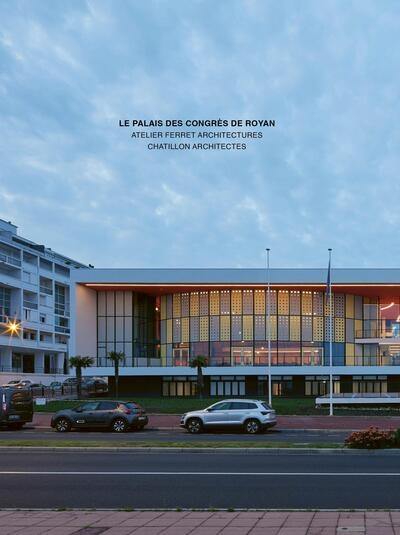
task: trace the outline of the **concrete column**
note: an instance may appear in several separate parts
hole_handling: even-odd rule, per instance
[[[0,371],[5,372],[11,372],[12,366],[12,348],[10,347],[1,347],[0,352]]]
[[[44,358],[45,352],[43,351],[39,351],[35,353],[35,361],[34,365],[35,373],[44,373]]]
[[[65,353],[57,353],[56,356],[56,364],[57,372],[59,373],[63,373],[65,356]]]

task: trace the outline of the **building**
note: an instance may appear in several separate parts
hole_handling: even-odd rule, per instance
[[[46,384],[53,380],[63,378],[67,373],[67,361],[70,327],[70,274],[71,268],[87,267],[45,247],[34,243],[18,235],[16,226],[0,219],[0,382],[4,383],[11,379],[23,377]]]
[[[195,370],[189,366],[191,358],[199,354],[208,356],[209,364],[204,370],[206,391],[210,395],[227,395],[266,396],[268,386],[268,348],[266,270],[259,269],[80,269],[73,271],[71,301],[74,312],[72,327],[72,353],[94,356],[96,365],[85,373],[113,377],[113,367],[107,356],[111,350],[123,351],[126,357],[120,372],[120,388],[122,392],[138,395],[189,396],[195,394]],[[333,376],[335,392],[400,392],[400,269],[333,269],[332,273],[333,309]],[[272,377],[273,396],[313,396],[327,393],[329,382],[329,301],[326,295],[327,269],[272,269],[270,298]]]

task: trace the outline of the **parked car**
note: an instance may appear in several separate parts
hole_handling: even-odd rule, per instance
[[[135,402],[110,401],[91,401],[83,404],[75,408],[58,411],[51,419],[51,427],[55,428],[57,432],[67,432],[75,428],[107,428],[115,432],[121,433],[133,429],[141,430],[148,422],[148,418],[145,411],[140,405]]]
[[[0,424],[13,428],[20,429],[25,423],[33,421],[33,401],[31,389],[26,388],[0,387],[0,394],[1,403],[0,410]]]
[[[15,380],[11,380],[7,383],[6,383],[1,386],[5,387],[22,388],[27,387],[33,383],[29,380],[23,379],[17,379]]]
[[[205,429],[220,427],[234,427],[242,429],[247,433],[254,434],[276,425],[276,412],[265,402],[261,400],[233,399],[223,401],[216,403],[205,409],[186,413],[182,416],[180,425],[185,428],[191,433],[199,433]]]
[[[60,381],[53,381],[49,384],[49,388],[53,390],[61,390],[63,385],[62,384]]]
[[[108,393],[108,383],[104,379],[95,377],[82,377],[82,392],[86,393],[89,396],[103,395]],[[76,387],[77,385],[77,380],[75,377],[71,377],[64,380],[63,386]]]

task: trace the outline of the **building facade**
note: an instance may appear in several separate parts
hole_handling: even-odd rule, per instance
[[[47,384],[53,380],[62,378],[68,373],[67,362],[70,332],[70,273],[72,268],[87,267],[40,245],[36,244],[18,235],[16,226],[0,219],[0,380],[2,384],[8,380],[22,377]]]
[[[208,357],[208,366],[204,370],[206,391],[210,396],[251,395],[266,396],[268,385],[268,338],[270,333],[273,396],[314,396],[328,393],[329,379],[329,344],[332,335],[334,392],[400,392],[400,269],[332,269],[332,330],[331,334],[329,300],[326,294],[326,270],[312,269],[274,269],[270,271],[271,285],[269,294],[266,285],[266,271],[262,269],[170,269],[94,270],[80,269],[73,272],[72,307],[75,312],[72,325],[72,352],[95,357],[95,366],[86,373],[109,376],[112,383],[113,369],[108,357],[109,351],[123,351],[125,359],[120,371],[120,387],[125,393],[141,395],[188,396],[196,394],[196,371],[190,367],[190,360],[199,354]],[[270,321],[268,329],[268,306]]]

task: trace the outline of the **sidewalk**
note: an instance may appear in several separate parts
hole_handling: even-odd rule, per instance
[[[370,535],[400,535],[400,512],[373,511],[369,512],[343,512],[331,511],[309,512],[298,511],[290,512],[230,512],[224,511],[216,512],[186,511],[178,512],[146,511],[140,512],[100,511],[68,511],[64,512],[48,511],[0,511],[0,534],[41,535],[74,535],[194,535],[339,535],[347,532]]]
[[[392,417],[364,416],[278,416],[277,428],[286,429],[317,429],[322,430],[326,429],[331,430],[356,430],[365,429],[370,426],[374,426],[383,429],[395,429],[400,428],[400,417],[396,416]],[[179,427],[180,419],[180,415],[168,414],[149,414],[149,427],[154,428],[175,428]],[[40,427],[50,425],[51,413],[35,413],[34,416],[33,424]]]

